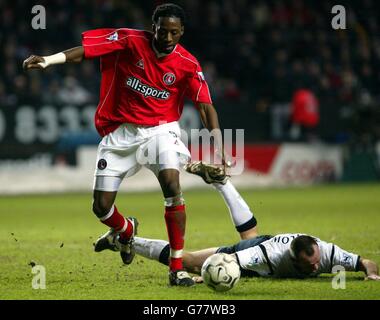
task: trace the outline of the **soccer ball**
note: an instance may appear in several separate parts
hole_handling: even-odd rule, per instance
[[[203,264],[201,271],[201,275],[205,284],[212,289],[220,292],[227,291],[233,288],[236,284],[240,278],[240,268],[237,262],[229,254],[223,253],[216,253],[207,258]]]

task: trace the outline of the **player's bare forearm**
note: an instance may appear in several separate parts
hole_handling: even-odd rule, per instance
[[[78,63],[82,61],[84,58],[84,50],[82,46],[78,46],[64,51],[63,52],[66,56],[66,62]]]
[[[379,270],[377,265],[375,262],[368,259],[360,259],[359,264],[359,270],[362,271],[366,274],[366,279],[369,280],[380,280],[379,274]]]
[[[83,60],[84,56],[84,50],[82,46],[78,46],[50,56],[40,56],[32,55],[26,59],[23,63],[23,67],[25,70],[32,69],[43,69],[49,66],[49,65],[67,63],[79,63]]]
[[[220,129],[218,117],[218,115],[213,105],[204,103],[200,103],[198,104],[201,120],[203,124],[207,129],[211,131],[215,129]]]
[[[218,115],[213,105],[211,104],[203,103],[199,103],[198,106],[199,111],[201,119],[202,122],[205,128],[212,132],[214,138],[214,142],[217,150],[217,152],[219,152],[222,159],[224,162],[224,155],[222,135],[221,132],[218,117]]]

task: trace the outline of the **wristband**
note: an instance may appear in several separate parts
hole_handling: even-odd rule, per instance
[[[45,60],[44,62],[40,62],[38,63],[41,67],[45,68],[50,65],[57,64],[62,64],[66,62],[66,56],[63,52],[59,52],[59,53],[53,55],[47,56],[43,56],[44,60]]]

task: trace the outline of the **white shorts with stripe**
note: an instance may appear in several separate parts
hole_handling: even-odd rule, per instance
[[[104,136],[98,147],[94,183],[94,190],[107,191],[117,191],[123,178],[133,176],[144,166],[152,171],[157,177],[161,170],[168,169],[179,169],[181,165],[189,161],[190,157],[190,152],[181,140],[181,132],[178,122],[172,122],[156,126],[148,127],[125,123],[121,125],[114,131]]]

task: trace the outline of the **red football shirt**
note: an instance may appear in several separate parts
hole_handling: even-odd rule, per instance
[[[141,125],[154,126],[164,122],[170,122],[178,120],[182,113],[185,95],[195,103],[212,103],[208,87],[197,59],[179,44],[174,49],[169,55],[158,58],[152,46],[153,36],[152,32],[123,28],[121,29],[100,29],[87,31],[82,34],[82,42],[85,58],[91,58],[100,57],[101,69],[101,76],[100,101],[95,116],[95,125],[100,135],[103,136],[113,131],[122,123],[132,123]]]

